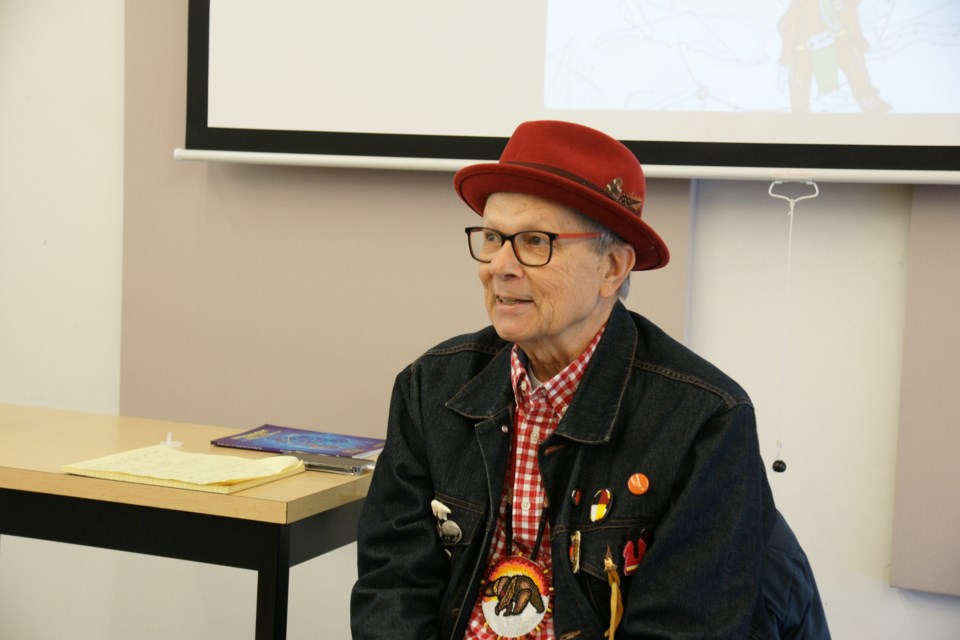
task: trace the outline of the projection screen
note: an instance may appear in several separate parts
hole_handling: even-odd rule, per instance
[[[960,184],[960,0],[556,0],[464,2],[428,0],[412,3],[360,0],[339,3],[294,0],[191,0],[186,143],[176,158],[335,165],[455,169],[470,161],[497,159],[507,137],[521,121],[539,119],[571,120],[599,128],[627,143],[651,176],[748,178],[807,177],[820,179]]]

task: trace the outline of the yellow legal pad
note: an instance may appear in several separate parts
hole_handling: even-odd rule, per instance
[[[61,469],[66,473],[97,478],[218,493],[232,493],[305,471],[304,462],[293,456],[276,456],[260,459],[251,459],[232,456],[183,452],[164,445],[156,445],[66,465]]]

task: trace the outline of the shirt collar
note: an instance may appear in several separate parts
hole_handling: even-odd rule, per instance
[[[523,405],[534,393],[540,394],[550,403],[554,411],[562,415],[572,400],[605,329],[605,323],[580,355],[565,368],[534,390],[527,369],[527,357],[515,343],[511,351],[511,383],[517,403]]]

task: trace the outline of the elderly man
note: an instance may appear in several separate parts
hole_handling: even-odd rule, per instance
[[[731,379],[619,303],[631,271],[661,268],[670,259],[664,242],[641,218],[645,186],[641,165],[625,146],[598,131],[568,123],[547,121],[523,123],[510,139],[499,162],[468,166],[453,179],[460,197],[482,217],[482,225],[466,229],[469,249],[478,266],[491,327],[438,344],[399,374],[393,393],[387,438],[359,524],[359,577],[352,594],[353,638],[427,639],[432,638],[725,638],[767,637],[761,578],[764,550],[776,514],[759,452],[753,407],[746,393]]]

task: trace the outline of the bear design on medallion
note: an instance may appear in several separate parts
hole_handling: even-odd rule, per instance
[[[544,613],[545,606],[537,584],[529,576],[519,574],[501,576],[496,581],[486,584],[484,591],[484,596],[496,596],[498,601],[495,611],[496,615],[519,615],[527,605],[531,604],[538,613]]]

